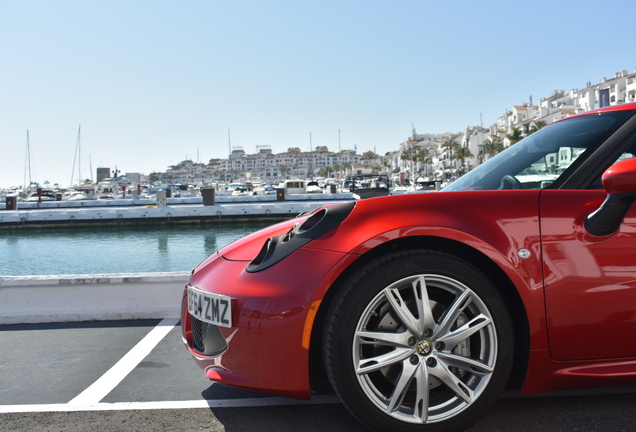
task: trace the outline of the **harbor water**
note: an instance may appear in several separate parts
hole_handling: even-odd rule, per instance
[[[0,275],[6,276],[133,273],[188,271],[219,249],[237,239],[271,224],[271,222],[251,222],[239,224],[225,224],[149,226],[72,228],[37,230],[23,230],[0,233]]]

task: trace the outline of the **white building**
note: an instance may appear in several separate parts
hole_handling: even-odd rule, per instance
[[[552,95],[541,99],[538,105],[534,105],[531,98],[529,103],[523,103],[505,111],[489,128],[477,127],[467,127],[462,133],[418,134],[413,127],[411,137],[398,145],[399,149],[379,157],[360,156],[355,150],[329,151],[325,145],[309,152],[303,152],[297,147],[293,147],[282,153],[274,154],[269,146],[257,146],[257,153],[247,154],[242,147],[235,147],[227,159],[212,159],[206,164],[196,164],[191,161],[183,161],[158,175],[163,182],[202,183],[217,181],[226,182],[242,179],[256,178],[266,182],[276,182],[286,178],[311,178],[328,169],[333,169],[333,175],[340,176],[357,172],[383,172],[390,174],[406,176],[413,179],[421,175],[433,177],[433,172],[442,175],[452,174],[463,164],[441,146],[448,139],[455,139],[461,146],[469,149],[473,156],[464,160],[464,167],[469,170],[481,163],[479,155],[485,141],[500,138],[504,144],[510,144],[506,136],[518,127],[525,136],[541,122],[548,124],[560,119],[607,105],[613,105],[636,101],[636,68],[633,73],[623,70],[597,84],[588,83],[586,88],[579,90],[555,90]],[[420,155],[414,159],[409,156],[414,149],[425,154],[424,158]]]

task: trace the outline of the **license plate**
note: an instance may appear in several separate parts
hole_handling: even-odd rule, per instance
[[[202,291],[191,286],[188,286],[188,310],[191,315],[200,320],[217,326],[228,327],[232,327],[231,304],[231,298],[227,296],[210,293]]]

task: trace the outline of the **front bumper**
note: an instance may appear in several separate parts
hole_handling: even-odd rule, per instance
[[[334,278],[333,273],[345,257],[344,253],[304,249],[300,249],[272,267],[256,273],[250,273],[245,270],[248,263],[244,261],[229,261],[218,255],[206,261],[206,265],[192,275],[188,283],[201,290],[232,297],[232,328],[225,328],[203,323],[193,318],[188,312],[187,291],[184,291],[181,314],[183,338],[196,363],[205,370],[207,378],[227,385],[279,395],[306,399],[310,398],[309,365],[309,352],[307,344],[303,344],[303,335],[312,328],[314,314],[311,307],[317,304]]]

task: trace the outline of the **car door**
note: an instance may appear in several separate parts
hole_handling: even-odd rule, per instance
[[[636,205],[631,208],[618,232],[610,236],[595,237],[587,233],[583,225],[586,217],[602,203],[606,196],[604,190],[543,190],[540,199],[540,219],[546,304],[551,355],[557,360],[583,360],[628,357],[636,357]]]

